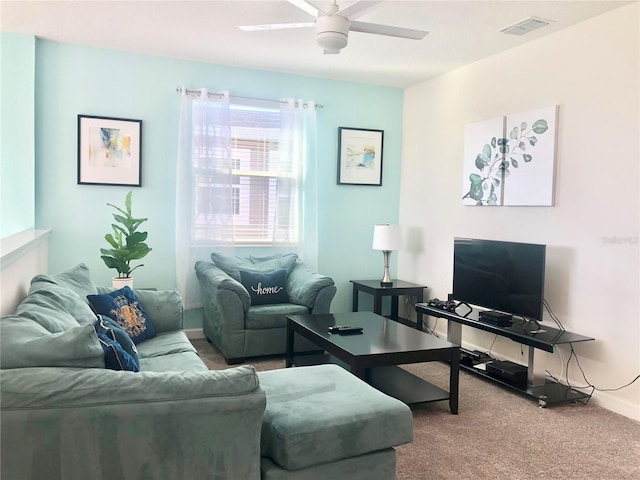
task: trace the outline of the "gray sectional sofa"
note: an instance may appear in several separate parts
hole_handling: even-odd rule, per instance
[[[86,296],[111,290],[95,287],[84,264],[57,275],[40,275],[34,278],[28,295],[14,314],[0,319],[1,478],[16,480],[38,479],[267,479],[395,479],[395,446],[412,441],[413,425],[411,412],[406,405],[379,392],[337,366],[325,365],[257,373],[252,366],[245,365],[218,371],[208,370],[182,330],[182,300],[175,291],[137,291],[138,298],[154,327],[156,336],[137,344],[140,372],[106,370],[103,351],[93,326],[97,318],[85,300]]]

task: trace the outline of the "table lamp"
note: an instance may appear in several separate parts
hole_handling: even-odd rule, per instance
[[[384,276],[380,283],[382,287],[389,287],[393,286],[389,271],[389,262],[391,251],[398,250],[400,249],[402,242],[401,230],[399,225],[383,224],[379,224],[374,226],[373,244],[372,248],[375,250],[382,250],[384,257]]]

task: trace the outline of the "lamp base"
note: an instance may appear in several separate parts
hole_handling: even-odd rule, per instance
[[[393,284],[390,273],[389,268],[389,259],[391,251],[383,250],[384,262],[384,272],[383,277],[380,283],[382,287],[389,287],[393,286]]]

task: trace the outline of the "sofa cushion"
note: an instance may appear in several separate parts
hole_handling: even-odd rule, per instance
[[[289,299],[286,288],[286,277],[287,273],[285,269],[281,269],[271,272],[256,272],[240,270],[241,283],[248,292],[250,296],[252,306],[256,305],[277,304],[288,303]]]
[[[0,319],[0,364],[3,369],[8,369],[28,367],[66,367],[105,368],[104,353],[93,326],[89,325],[76,326],[57,333],[52,333],[35,321],[19,316],[7,316]]]
[[[142,307],[146,313],[157,335],[158,334],[166,331],[183,330],[183,300],[179,293],[175,290],[134,290]]]
[[[377,390],[338,366],[334,365],[309,366],[259,372],[260,383],[267,395],[267,406],[263,420],[260,452],[286,470],[294,470],[386,449],[413,441],[413,419],[411,411],[407,405]]]
[[[263,305],[252,307],[248,310],[245,319],[245,328],[248,330],[259,330],[273,328],[285,328],[287,323],[286,315],[305,314],[309,314],[309,309],[305,306],[286,303],[285,304]]]
[[[139,358],[148,358],[169,355],[177,353],[189,352],[196,353],[197,351],[190,342],[183,330],[160,333],[157,336],[142,343],[137,346]]]
[[[61,288],[53,285],[51,290],[42,290],[38,292],[29,294],[16,309],[16,315],[32,321],[40,325],[49,333],[59,333],[81,325],[73,315],[62,307],[64,300],[59,294],[64,292],[57,292],[53,290]],[[92,312],[91,316],[94,322],[95,316]]]
[[[180,372],[184,372],[207,371],[209,369],[195,352],[179,352],[167,355],[140,358],[140,368],[142,372],[167,372],[171,371]]]
[[[241,282],[240,270],[259,272],[269,272],[281,269],[285,269],[288,275],[293,268],[298,257],[297,254],[292,253],[271,255],[267,256],[256,256],[242,257],[234,256],[213,252],[211,255],[212,262],[236,281]]]
[[[82,264],[73,268],[55,275],[36,275],[31,281],[29,293],[23,302],[27,310],[31,310],[34,305],[45,306],[45,311],[41,315],[32,312],[31,317],[40,323],[53,333],[79,325],[93,324],[96,318],[86,300],[86,294],[96,293],[96,286],[91,280],[88,268]],[[64,321],[61,317],[54,321],[49,321],[48,314],[51,309],[71,315],[74,321]],[[23,314],[19,306],[18,313]]]
[[[96,313],[110,317],[118,323],[128,334],[136,344],[156,336],[153,326],[134,291],[127,286],[109,293],[98,295],[89,295],[87,298],[96,312]]]
[[[86,300],[82,298],[69,288],[55,283],[48,277],[44,275],[38,275],[32,279],[29,292],[25,299],[17,307],[16,314],[34,320],[52,333],[58,333],[80,325],[93,325],[96,317]]]
[[[42,275],[41,278],[45,278],[58,285],[68,288],[76,293],[84,302],[87,295],[93,294],[97,294],[97,287],[91,279],[90,272],[87,266],[82,263],[66,271],[51,275]]]
[[[99,339],[105,353],[105,367],[116,370],[125,370],[137,372],[140,370],[138,354],[135,344],[124,329],[116,322],[108,317],[99,314],[95,327]]]

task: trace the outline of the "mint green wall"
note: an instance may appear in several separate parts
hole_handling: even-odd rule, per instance
[[[134,214],[148,216],[147,228],[153,252],[144,260],[145,267],[136,272],[136,285],[174,288],[175,165],[180,97],[174,89],[180,85],[230,91],[232,96],[272,99],[288,97],[312,99],[325,106],[318,114],[319,190],[319,247],[318,270],[335,278],[339,292],[333,304],[334,312],[351,309],[351,279],[377,278],[382,276],[382,254],[370,248],[374,223],[398,221],[403,97],[403,91],[398,89],[119,52],[37,40],[36,47],[36,223],[38,228],[52,228],[49,259],[51,272],[63,270],[79,262],[87,263],[97,284],[109,284],[112,272],[103,265],[98,255],[112,219],[106,202],[122,203],[127,187],[77,185],[77,114],[84,114],[137,119],[143,120],[142,161],[142,188],[133,189]],[[382,187],[337,185],[337,131],[339,126],[385,130]],[[332,57],[318,54],[318,62],[330,62]]]
[[[31,36],[4,32],[0,32],[0,62],[1,76],[0,97],[1,101],[0,134],[1,141],[0,154],[0,237],[5,237],[35,226],[34,175],[35,164],[34,147],[34,91],[35,39]]]

